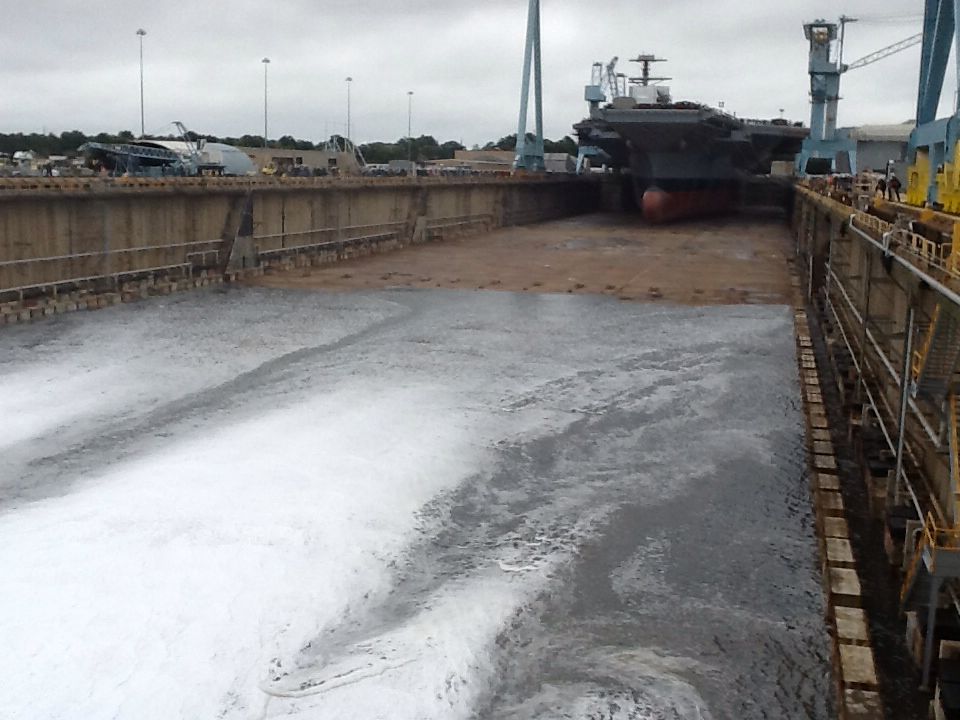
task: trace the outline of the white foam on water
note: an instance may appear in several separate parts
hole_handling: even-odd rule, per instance
[[[84,417],[95,414],[105,408],[109,403],[106,387],[115,386],[116,376],[111,370],[79,370],[71,366],[71,372],[61,372],[47,367],[18,371],[0,376],[0,417],[5,418],[4,431],[0,435],[0,449],[10,448],[26,440],[37,437]]]
[[[453,719],[471,717],[475,703],[495,674],[493,662],[497,634],[526,598],[546,581],[544,577],[519,579],[493,566],[464,580],[448,583],[425,603],[420,612],[396,626],[361,641],[328,658],[322,658],[277,681],[264,683],[263,691],[271,697],[264,717],[329,717],[341,720],[380,718],[420,718]]]
[[[672,658],[649,649],[617,650],[601,648],[587,653],[579,658],[585,676],[598,678],[597,682],[544,683],[534,695],[511,707],[503,707],[497,716],[503,720],[584,720],[590,718],[603,718],[607,720],[712,720],[712,715],[705,701],[693,685],[682,676],[694,669],[692,661],[681,658]]]
[[[489,465],[487,451],[496,440],[533,438],[603,410],[629,373],[632,390],[670,377],[672,371],[619,369],[580,374],[592,362],[575,358],[566,370],[542,359],[492,380],[483,366],[471,377],[425,370],[418,357],[414,373],[393,373],[388,352],[364,371],[338,355],[331,373],[363,385],[316,397],[297,392],[284,400],[298,405],[240,422],[230,408],[198,423],[198,439],[174,438],[166,447],[103,471],[63,498],[51,498],[0,516],[0,645],[0,717],[86,718],[133,717],[144,720],[178,717],[445,718],[472,717],[485,690],[497,680],[497,639],[576,550],[580,539],[611,510],[600,506],[603,478],[571,486],[547,508],[530,511],[515,545],[489,553],[479,571],[439,585],[412,615],[404,615],[347,647],[317,648],[325,633],[388,597],[396,578],[392,568],[429,521],[416,517],[423,505]],[[136,403],[204,388],[266,360],[256,332],[250,348],[206,356],[181,369],[177,355],[137,352],[129,377],[145,381],[143,389],[115,374],[113,394],[102,402],[71,380],[70,363],[43,366],[52,388],[25,439],[42,434],[69,420],[104,411],[129,413]],[[608,657],[583,658],[584,666],[598,669],[597,684],[563,687],[558,712],[538,717],[588,717],[604,708],[604,678],[620,678],[620,687],[652,689],[650,719],[673,708],[700,713],[703,703],[668,667],[656,676],[657,660],[632,656],[618,664]],[[682,492],[686,476],[701,477],[711,469],[702,459],[689,460],[672,451],[664,454],[680,477],[661,488],[638,476],[636,490],[652,501]],[[664,411],[679,393],[669,382],[627,402],[631,409]],[[638,443],[629,434],[596,450],[596,462],[615,470]],[[87,369],[89,359],[113,354],[96,343],[84,351],[84,372],[117,371],[118,364]],[[564,533],[540,543],[540,532],[558,523]],[[0,410],[17,410],[0,392]],[[718,323],[717,335],[729,332],[729,323]],[[703,413],[698,401],[683,413]],[[727,382],[708,375],[701,384]],[[560,451],[557,474],[567,467]],[[569,473],[583,469],[573,457]]]
[[[181,398],[234,378],[269,361],[304,348],[337,341],[364,326],[347,311],[328,314],[322,326],[315,323],[310,313],[277,311],[285,317],[282,325],[266,311],[254,315],[249,311],[257,299],[248,295],[245,302],[230,304],[223,298],[208,295],[206,301],[219,322],[210,324],[200,308],[186,303],[169,308],[159,299],[150,305],[115,307],[102,313],[109,321],[80,324],[79,315],[61,322],[74,324],[48,336],[38,327],[34,347],[0,343],[0,417],[11,418],[0,435],[0,450],[80,422],[93,423],[103,414],[137,415],[158,404]],[[372,322],[393,311],[391,304],[360,302],[366,320]]]
[[[264,701],[260,687],[273,657],[290,657],[365,594],[383,592],[391,580],[387,565],[417,531],[416,511],[439,491],[455,486],[483,461],[473,421],[457,410],[443,389],[420,386],[400,390],[342,391],[191,439],[114,468],[68,496],[45,500],[0,517],[0,566],[5,570],[0,598],[0,717],[95,718],[246,717]]]
[[[297,669],[283,673],[260,686],[269,698],[262,717],[336,718],[340,720],[366,720],[370,718],[413,718],[444,720],[475,717],[478,700],[500,679],[497,665],[498,639],[550,583],[552,572],[570,561],[577,552],[578,539],[595,532],[595,526],[614,506],[594,507],[567,528],[567,536],[548,542],[546,537],[520,543],[516,535],[503,537],[501,546],[491,551],[484,565],[469,575],[442,583],[432,594],[421,600],[418,612],[374,631],[346,647],[324,647],[323,638],[300,657],[284,664]],[[527,532],[533,532],[537,525],[536,512],[524,519]]]

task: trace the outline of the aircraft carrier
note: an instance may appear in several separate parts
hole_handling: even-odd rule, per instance
[[[649,222],[660,222],[727,211],[736,202],[742,180],[751,176],[768,174],[774,160],[792,161],[809,129],[783,120],[746,120],[700,103],[673,100],[668,86],[654,84],[667,78],[651,77],[651,64],[662,60],[652,55],[641,55],[632,60],[642,65],[642,75],[628,79],[615,73],[616,58],[605,68],[595,64],[593,81],[585,89],[585,98],[590,106],[589,117],[574,126],[579,139],[581,157],[599,158],[601,163],[621,168],[629,173],[636,202]]]

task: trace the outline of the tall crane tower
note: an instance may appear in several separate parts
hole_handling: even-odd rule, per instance
[[[529,0],[527,30],[521,93],[521,99],[514,168],[532,171],[545,171],[542,107],[541,54],[540,23],[540,0]],[[529,103],[531,64],[533,64],[535,105],[535,137],[531,140],[526,139],[527,113]]]
[[[806,174],[811,159],[824,161],[818,164],[839,172],[851,172],[855,156],[855,144],[851,141],[837,136],[837,118],[841,75],[849,71],[865,67],[920,43],[923,36],[919,33],[869,54],[849,64],[842,63],[844,31],[847,23],[857,22],[856,18],[842,16],[838,23],[819,19],[804,25],[804,34],[809,43],[809,65],[811,106],[810,135],[804,142],[798,158],[798,174]]]
[[[907,202],[916,205],[941,205],[953,212],[960,212],[960,188],[958,142],[960,135],[960,101],[955,101],[952,116],[937,120],[936,115],[944,85],[946,69],[950,52],[958,26],[957,20],[960,13],[960,0],[925,0],[920,70],[917,100],[916,127],[910,137],[908,149],[911,165],[908,171]]]

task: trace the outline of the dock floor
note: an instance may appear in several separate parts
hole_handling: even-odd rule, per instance
[[[490,232],[416,246],[323,267],[299,268],[252,279],[251,285],[302,289],[351,290],[405,287],[503,290],[554,293],[599,293],[634,301],[664,301],[689,305],[789,303],[790,283],[786,260],[789,249],[789,229],[782,216],[755,214],[705,219],[664,226],[647,226],[639,217],[620,213],[587,215],[531,226],[506,227]]]

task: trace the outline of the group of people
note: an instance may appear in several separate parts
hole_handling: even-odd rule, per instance
[[[902,186],[900,181],[895,174],[891,173],[888,180],[881,178],[877,181],[876,189],[877,193],[882,197],[886,194],[887,200],[901,202],[900,191]]]

